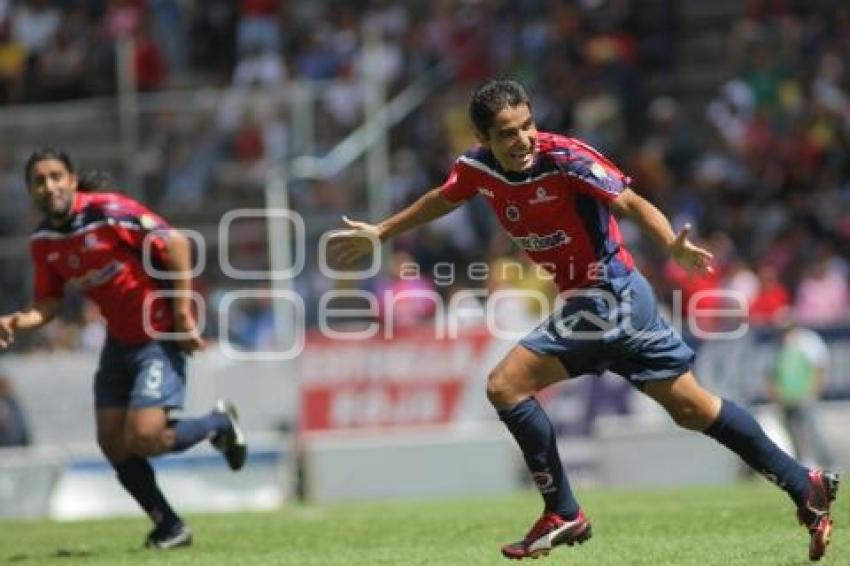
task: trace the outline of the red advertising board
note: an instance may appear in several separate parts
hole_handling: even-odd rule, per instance
[[[330,339],[317,333],[308,336],[304,350],[299,359],[300,397],[300,431],[305,432],[380,427],[442,424],[457,420],[462,397],[475,372],[480,372],[484,353],[491,338],[484,329],[467,332],[451,339],[438,339],[432,327],[397,332],[393,338],[378,337],[366,340],[351,341]]]

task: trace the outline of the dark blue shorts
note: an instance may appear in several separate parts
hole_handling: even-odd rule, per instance
[[[695,355],[678,333],[659,315],[653,291],[648,282],[636,269],[631,274],[618,278],[598,287],[578,290],[569,296],[563,306],[520,341],[521,345],[536,353],[556,356],[562,363],[571,377],[587,374],[602,374],[607,370],[620,375],[636,386],[643,382],[677,377],[691,368]]]
[[[136,345],[121,344],[110,337],[106,341],[102,350],[98,369],[95,375],[94,390],[96,408],[115,407],[141,408],[152,407],[181,408],[184,404],[186,385],[186,354],[173,342],[153,341]]]

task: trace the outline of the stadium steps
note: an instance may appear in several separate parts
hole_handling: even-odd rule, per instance
[[[34,148],[50,146],[71,151],[76,162],[88,168],[101,168],[118,172],[121,162],[121,147],[116,142],[118,127],[118,117],[113,100],[104,98],[49,104],[25,105],[0,108],[0,139],[15,141],[9,144],[16,161],[22,163]]]

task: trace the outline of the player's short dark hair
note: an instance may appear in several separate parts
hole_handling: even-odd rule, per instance
[[[29,187],[32,171],[36,164],[43,160],[54,159],[62,162],[70,173],[75,173],[75,168],[72,161],[67,153],[50,147],[44,147],[32,153],[28,158],[25,165],[25,177],[26,185]]]
[[[523,104],[527,105],[531,108],[530,98],[522,85],[516,81],[503,79],[496,79],[485,82],[474,91],[469,104],[469,114],[474,127],[481,133],[487,135],[492,124],[494,117],[498,112],[507,107],[513,107]]]

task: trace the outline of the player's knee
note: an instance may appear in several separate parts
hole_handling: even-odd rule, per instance
[[[503,371],[500,367],[491,371],[488,377],[486,393],[489,400],[497,409],[505,408],[511,406],[516,393],[507,373]]]
[[[102,433],[98,433],[97,440],[99,446],[106,459],[111,462],[120,462],[127,458],[127,451],[125,447],[125,444],[120,436],[116,438],[115,435]]]
[[[125,445],[128,452],[134,455],[147,457],[156,455],[161,452],[161,432],[155,429],[137,428],[128,428],[125,435]]]
[[[705,429],[711,422],[709,415],[698,405],[687,401],[681,401],[672,406],[667,407],[668,412],[676,424],[684,429],[701,431]]]

